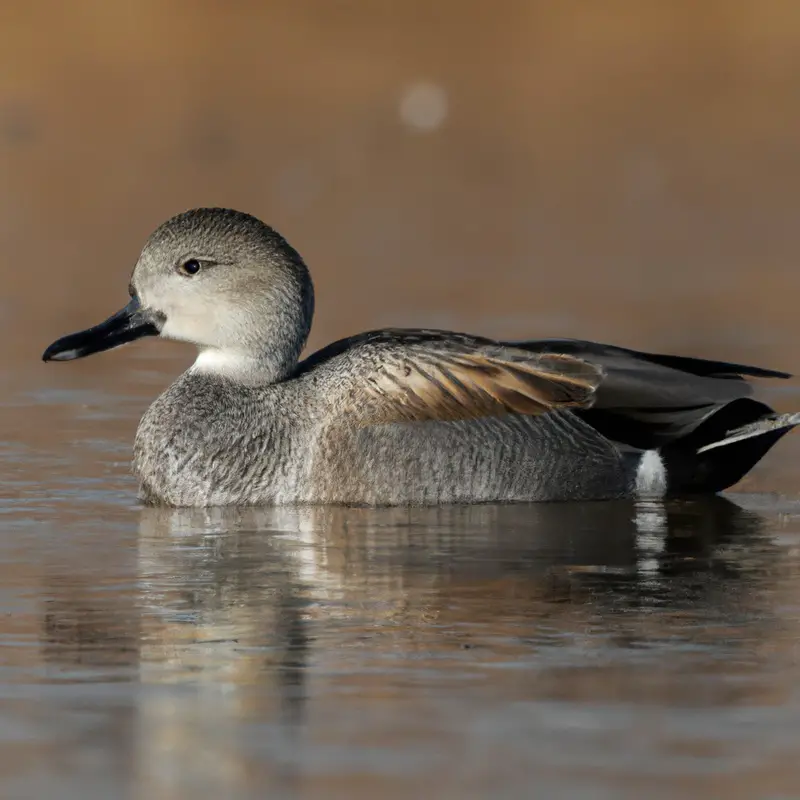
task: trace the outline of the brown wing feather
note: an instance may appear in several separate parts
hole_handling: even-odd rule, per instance
[[[595,390],[602,379],[602,371],[596,367],[571,356],[556,354],[533,354],[512,347],[476,345],[472,347],[462,340],[455,342],[437,342],[433,345],[411,344],[389,349],[378,362],[358,393],[359,415],[366,424],[401,421],[453,420],[508,414],[538,415],[556,408],[586,408],[592,404]]]

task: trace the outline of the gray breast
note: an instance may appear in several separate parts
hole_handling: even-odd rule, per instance
[[[292,398],[283,383],[273,387],[247,387],[214,376],[186,373],[153,403],[144,416],[138,429],[134,449],[134,469],[141,482],[141,496],[144,501],[183,505],[272,504],[298,501],[305,487],[304,472],[309,467],[310,405],[303,402],[302,392],[296,389]]]

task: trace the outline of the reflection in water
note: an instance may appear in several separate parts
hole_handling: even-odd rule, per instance
[[[590,784],[602,770],[634,783],[647,775],[647,760],[631,765],[626,747],[643,747],[641,725],[663,772],[680,740],[694,755],[711,747],[721,769],[748,744],[729,740],[726,727],[695,730],[697,719],[668,716],[676,709],[731,709],[787,702],[787,683],[765,679],[765,653],[774,661],[789,634],[776,612],[774,585],[781,572],[781,552],[765,531],[765,518],[721,498],[665,504],[616,503],[490,506],[372,510],[343,508],[169,510],[140,509],[138,540],[114,560],[47,574],[40,635],[46,682],[66,679],[90,684],[129,683],[100,725],[61,744],[72,757],[88,745],[108,755],[112,777],[147,797],[262,797],[267,790],[372,797],[390,779],[403,794],[433,786],[452,793],[498,774],[522,787],[536,769],[538,781],[562,781],[577,757]],[[619,718],[633,713],[631,701],[651,710],[643,718]],[[608,731],[617,731],[618,749],[608,752]],[[97,709],[90,697],[80,707]]]

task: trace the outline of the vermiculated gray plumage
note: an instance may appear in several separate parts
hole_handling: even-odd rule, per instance
[[[800,415],[779,415],[753,398],[746,377],[789,377],[783,373],[727,363],[653,354],[577,340],[502,342],[446,331],[384,329],[338,341],[299,362],[313,317],[314,289],[303,259],[279,234],[252,216],[225,209],[195,209],[165,222],[147,241],[131,279],[131,304],[103,324],[57,341],[45,352],[45,360],[69,360],[155,333],[198,345],[198,361],[154,402],[141,420],[134,447],[134,466],[145,502],[187,506],[308,503],[397,504],[607,499],[645,492],[717,492],[735,483],[784,434],[800,421]]]

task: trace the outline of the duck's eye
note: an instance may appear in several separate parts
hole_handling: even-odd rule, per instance
[[[201,262],[196,259],[189,259],[180,265],[178,269],[182,274],[189,276],[195,276],[201,269]]]

